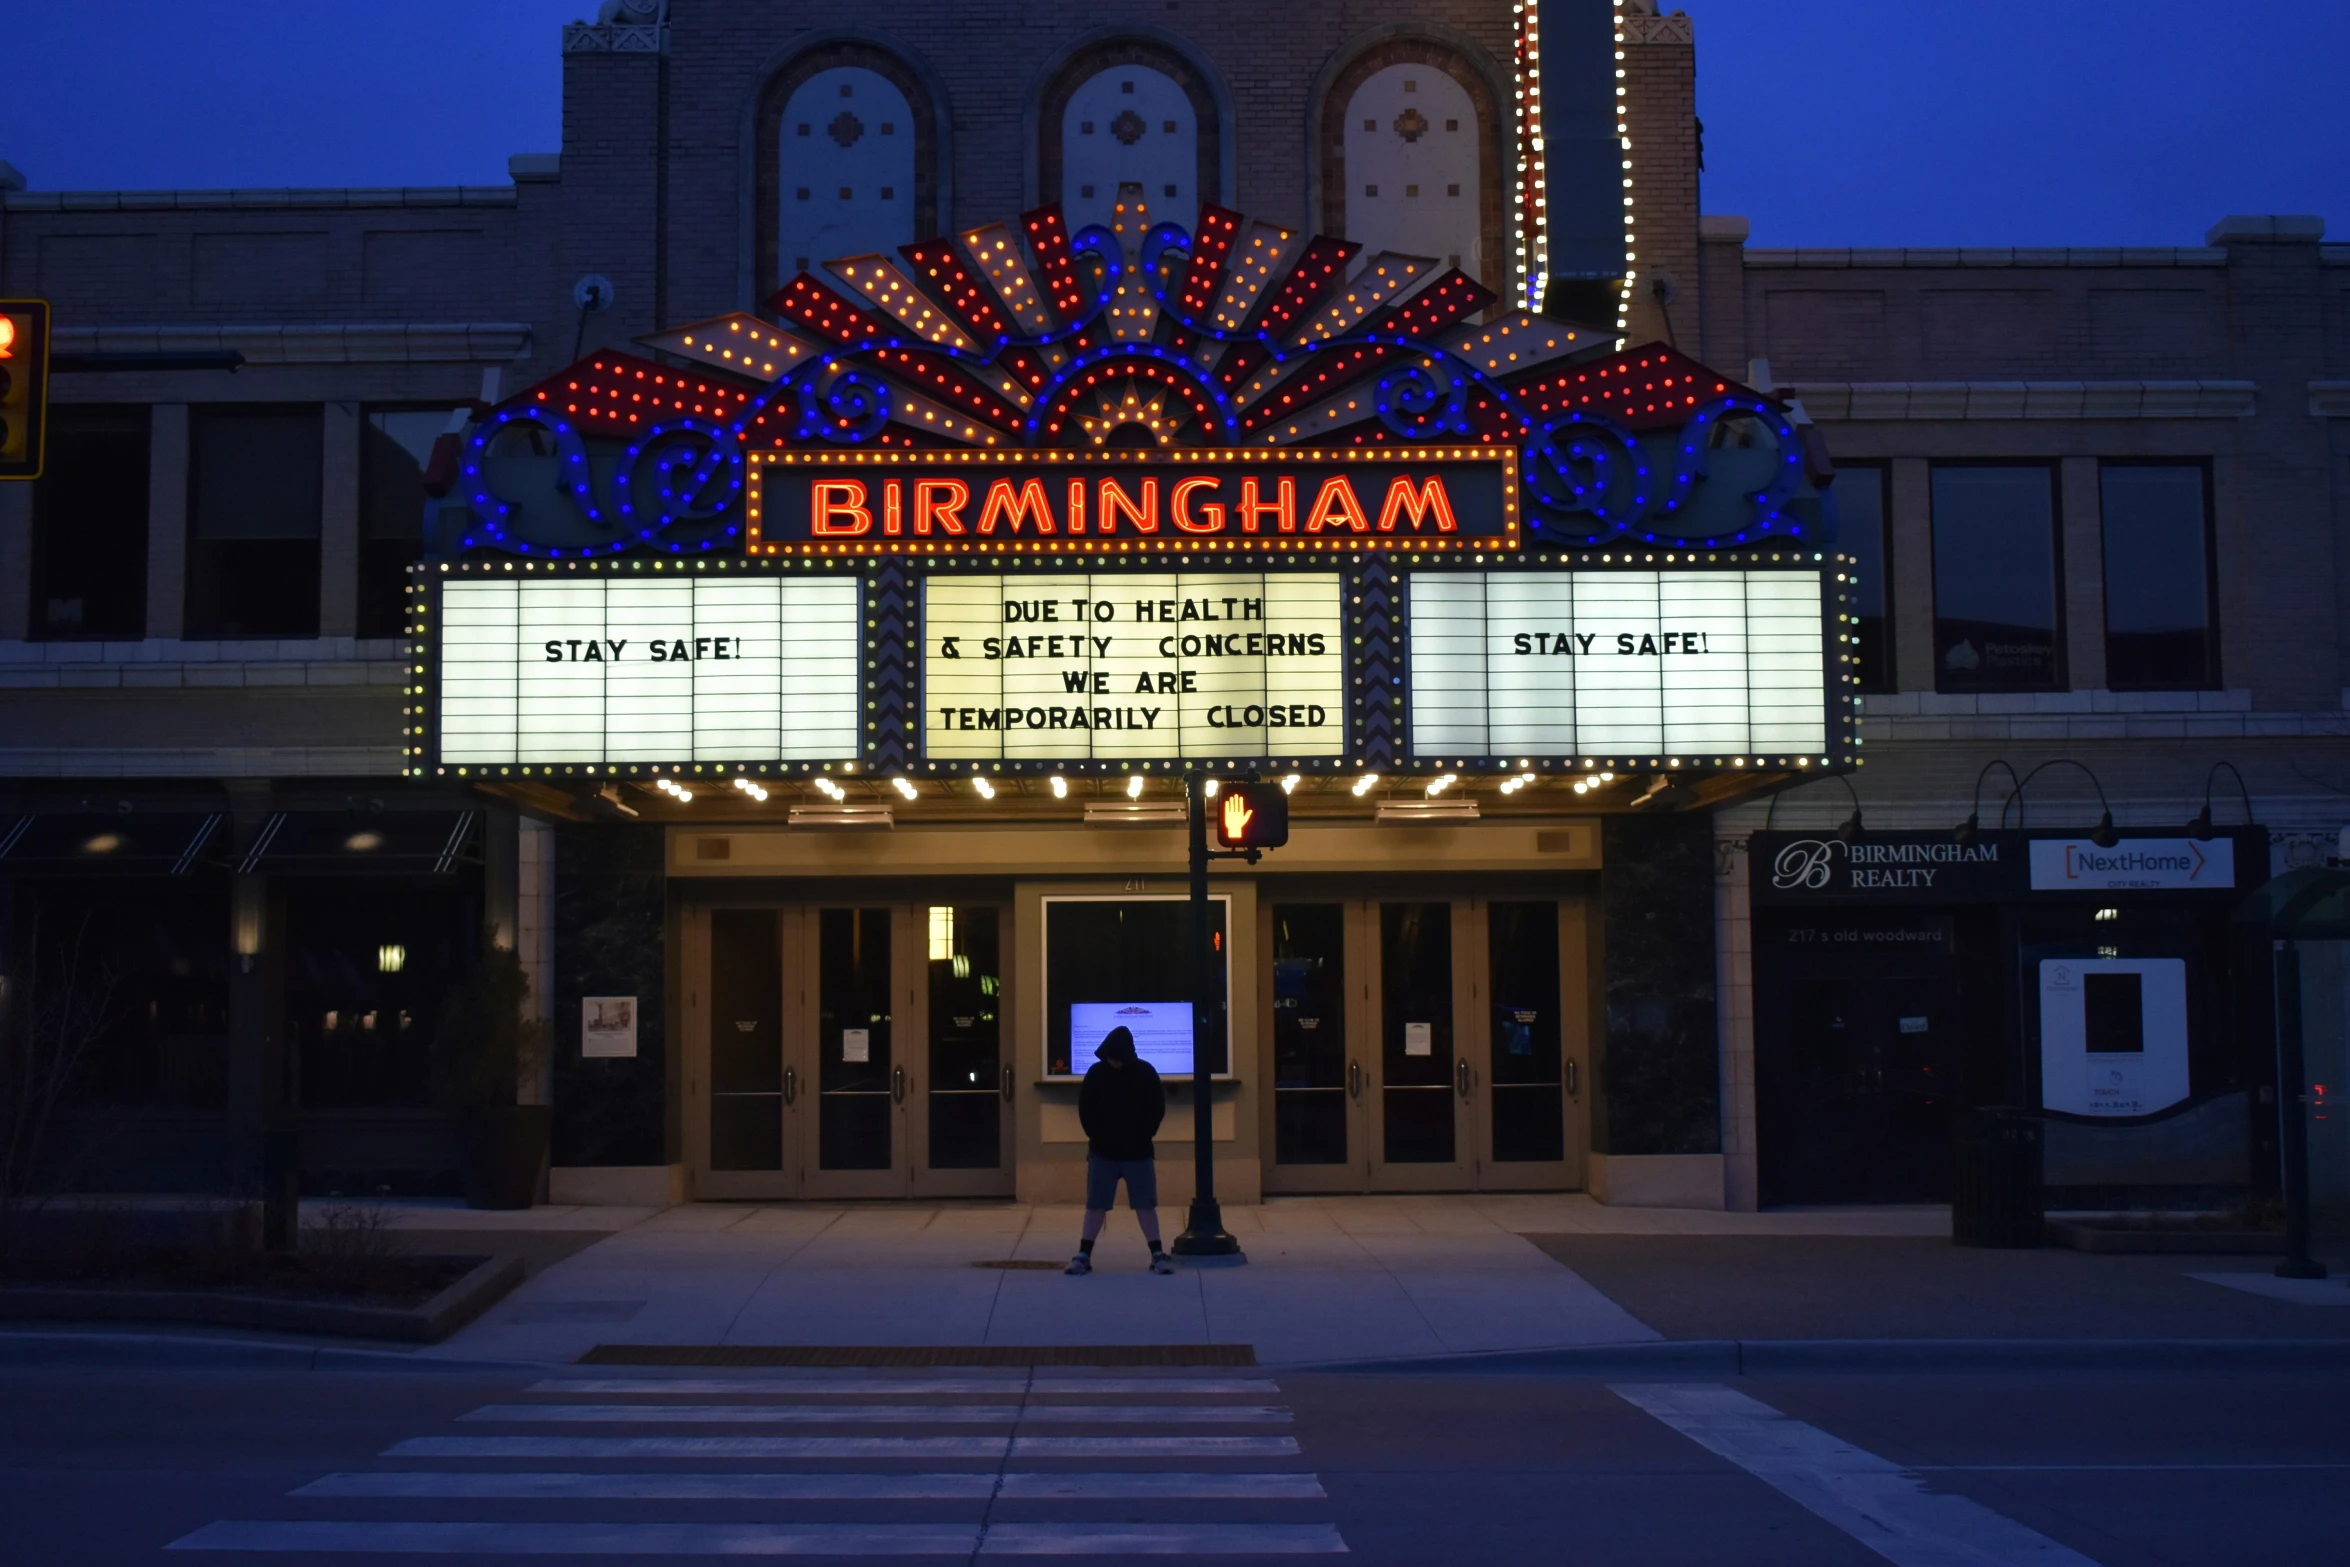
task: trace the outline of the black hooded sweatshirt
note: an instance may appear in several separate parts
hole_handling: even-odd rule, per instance
[[[1112,1030],[1095,1053],[1098,1059],[1085,1076],[1079,1095],[1079,1118],[1093,1156],[1124,1161],[1154,1158],[1153,1140],[1166,1112],[1165,1090],[1154,1067],[1137,1056],[1130,1031],[1121,1027]]]

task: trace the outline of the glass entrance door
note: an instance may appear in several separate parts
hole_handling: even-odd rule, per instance
[[[687,1151],[698,1196],[763,1200],[1007,1194],[1012,1190],[1008,1090],[1000,1044],[1007,972],[1003,910],[974,904],[954,907],[848,906],[695,909],[687,915]]]
[[[915,1191],[928,1195],[1008,1195],[1012,1190],[1010,1113],[1015,1083],[1003,1051],[1006,911],[987,905],[940,905],[924,908],[926,1068],[915,1104],[914,1142],[920,1153],[913,1172]]]
[[[1474,1070],[1455,1025],[1462,953],[1456,937],[1456,904],[1444,900],[1376,904],[1376,987],[1378,1030],[1373,1058],[1377,1087],[1370,1097],[1372,1185],[1375,1190],[1439,1190],[1471,1185],[1469,1113]]]
[[[1370,902],[1267,903],[1262,938],[1270,955],[1268,1027],[1273,1080],[1267,1191],[1410,1191],[1573,1188],[1583,1184],[1583,1073],[1588,1047],[1584,906],[1580,900],[1399,899]]]
[[[906,1073],[893,1051],[893,909],[828,907],[813,910],[812,1006],[804,1010],[801,1053],[811,1061],[814,1092],[814,1147],[806,1168],[805,1189],[808,1196],[895,1196],[906,1191],[901,1166]]]

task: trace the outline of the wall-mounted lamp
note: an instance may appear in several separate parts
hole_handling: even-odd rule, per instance
[[[380,973],[393,974],[401,972],[404,968],[407,955],[403,945],[389,943],[378,946],[378,969]]]
[[[2005,769],[2010,780],[2011,791],[2008,801],[2003,801],[2000,824],[2004,829],[2008,802],[2017,803],[2020,828],[2021,802],[2021,782],[2012,765],[2002,759],[1994,759],[1982,769],[1975,784],[1968,818],[1953,831],[1953,840],[1962,847],[1970,846],[1977,840],[1980,831],[1979,816],[1980,792],[1983,783],[1994,769]]]
[[[2256,820],[2246,787],[2239,771],[2230,763],[2223,760],[2212,764],[2207,771],[2205,796],[2201,808],[2189,822],[2186,829],[2189,835],[2199,841],[2209,841],[2216,835],[2211,808],[2213,781],[2220,769],[2225,768],[2237,783],[2244,809],[2247,826]]]
[[[2030,781],[2051,767],[2066,766],[2076,768],[2089,778],[2099,797],[2101,816],[2099,822],[2089,835],[2090,841],[2099,848],[2113,848],[2120,842],[2120,836],[2115,826],[2109,803],[2103,793],[2102,784],[2086,765],[2070,758],[2058,758],[2042,763],[2018,783],[2015,796],[2018,804],[2018,826],[2023,826],[2023,794]]]

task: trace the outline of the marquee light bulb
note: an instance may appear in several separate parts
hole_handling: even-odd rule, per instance
[[[1352,787],[1351,793],[1358,798],[1365,796],[1378,783],[1380,774],[1368,773],[1358,779]]]
[[[1063,799],[1067,797],[1068,791],[1068,784],[1065,777],[1054,775],[1049,781],[1053,797],[1057,799]]]
[[[1144,789],[1144,778],[1138,774],[1130,777],[1127,784],[1126,793],[1130,799],[1140,799]]]
[[[918,792],[912,782],[904,777],[900,776],[891,780],[893,786],[907,801],[912,801],[918,798]]]
[[[976,777],[972,780],[974,790],[984,799],[991,800],[995,798],[996,792],[991,782],[986,777]]]
[[[1217,796],[1220,786],[1220,781],[1214,778],[1210,778],[1204,781],[1204,794],[1206,798],[1213,799]]]
[[[1280,782],[1284,795],[1293,794],[1301,779],[1300,775],[1293,773],[1284,777]]]
[[[1428,797],[1432,798],[1440,794],[1457,781],[1457,774],[1446,773],[1431,781],[1426,787],[1425,792]]]

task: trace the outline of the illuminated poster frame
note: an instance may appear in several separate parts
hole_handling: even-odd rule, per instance
[[[939,778],[974,775],[1175,773],[1196,766],[1330,773],[1370,770],[1403,775],[1459,770],[1635,768],[1703,773],[1832,770],[1859,762],[1851,619],[1845,558],[1815,551],[1480,551],[1462,555],[1424,545],[1323,554],[1220,552],[1193,560],[1162,551],[1106,556],[1064,547],[1052,553],[950,554],[926,560],[839,556],[535,561],[487,558],[414,567],[409,590],[411,654],[402,737],[404,770],[412,777],[780,777],[881,772]],[[1339,750],[1310,753],[1259,740],[1214,754],[1104,755],[936,755],[929,753],[923,605],[927,585],[1091,577],[1113,594],[1195,573],[1205,577],[1336,577],[1341,598],[1343,709]],[[1798,574],[1819,582],[1819,641],[1824,697],[1818,750],[1747,746],[1517,748],[1497,741],[1413,747],[1411,727],[1428,693],[1413,687],[1412,583],[1495,572],[1526,578],[1558,577],[1562,594],[1629,575],[1657,581],[1695,573]],[[443,610],[450,584],[482,582],[828,584],[860,606],[853,623],[843,614],[832,656],[854,667],[855,726],[841,723],[827,754],[714,739],[722,724],[687,726],[700,740],[664,756],[648,745],[512,759],[453,758],[440,719],[456,666],[448,660]],[[607,736],[630,715],[605,713],[596,728]]]

